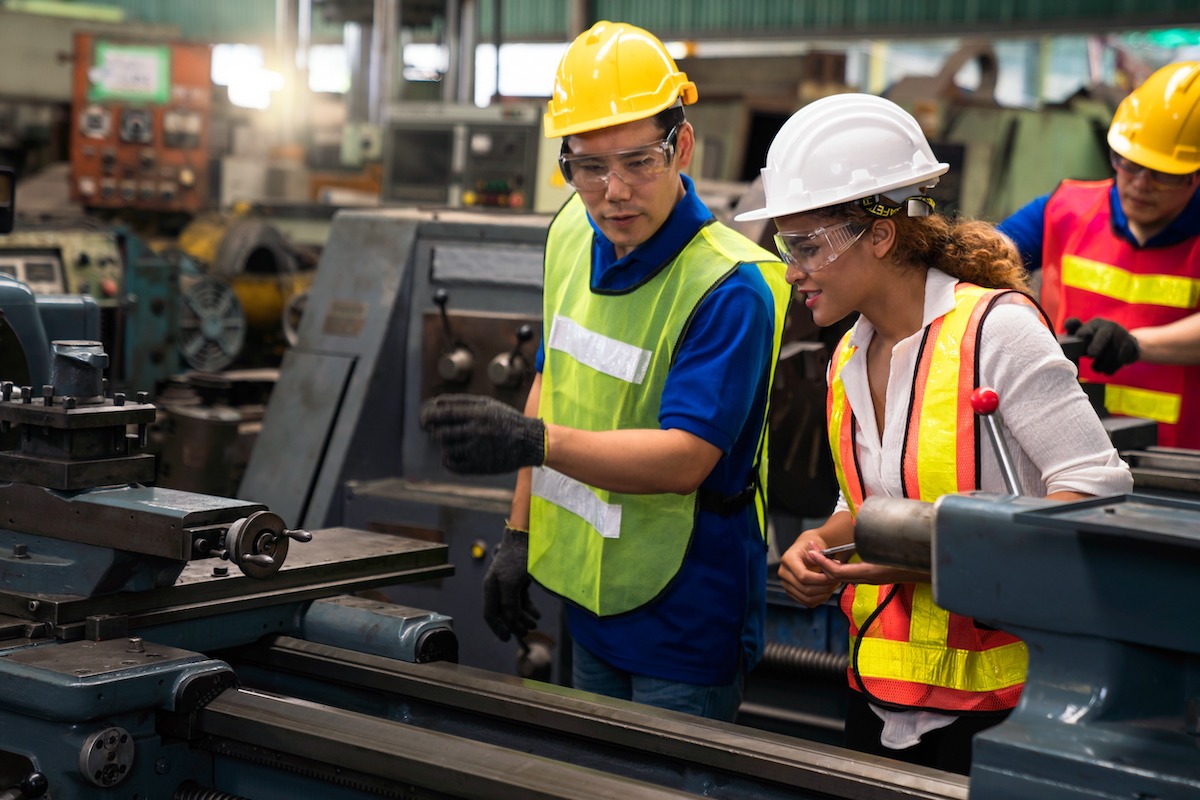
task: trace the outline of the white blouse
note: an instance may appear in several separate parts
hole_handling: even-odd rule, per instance
[[[988,313],[980,330],[980,385],[993,388],[1000,398],[996,415],[1017,469],[1022,495],[1042,496],[1059,491],[1074,491],[1102,497],[1132,491],[1133,476],[1113,445],[1078,381],[1076,366],[1066,358],[1053,333],[1037,321],[1038,312],[1027,304],[1001,304]],[[857,321],[850,336],[858,348],[841,371],[847,398],[855,416],[864,494],[903,497],[900,459],[913,389],[912,380],[922,336],[932,322],[954,308],[954,277],[930,268],[926,283],[923,329],[898,343],[892,350],[882,437],[877,427],[866,371],[866,350],[876,330],[864,316]],[[980,441],[981,490],[1007,494],[994,447],[985,432]],[[847,510],[845,498],[840,497],[837,510]]]

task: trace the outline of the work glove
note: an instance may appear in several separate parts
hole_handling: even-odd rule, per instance
[[[540,614],[532,602],[529,594],[530,578],[528,572],[528,533],[506,526],[500,543],[495,550],[490,564],[483,581],[483,616],[489,626],[501,641],[508,641],[512,635],[521,640],[536,627]]]
[[[1136,338],[1122,326],[1112,321],[1097,317],[1083,324],[1079,318],[1072,317],[1064,321],[1064,327],[1067,334],[1079,337],[1084,343],[1085,355],[1093,360],[1092,367],[1098,372],[1111,376],[1124,365],[1137,361],[1139,357],[1139,348]]]
[[[421,409],[420,423],[443,448],[443,465],[454,472],[473,474],[491,474],[509,472],[525,467],[542,465],[545,460],[545,423],[540,419],[528,417],[507,404],[490,397],[464,394],[447,394],[428,400]]]

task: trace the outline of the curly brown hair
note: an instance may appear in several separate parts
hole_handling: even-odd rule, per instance
[[[1029,284],[1029,274],[1014,244],[987,222],[969,219],[951,219],[936,213],[925,216],[909,216],[901,212],[889,218],[896,224],[896,243],[888,257],[896,265],[913,264],[937,268],[955,278],[987,288],[1009,288],[1034,296]],[[853,201],[826,209],[821,214],[837,220],[848,220],[867,228],[880,218],[871,214],[858,202]]]

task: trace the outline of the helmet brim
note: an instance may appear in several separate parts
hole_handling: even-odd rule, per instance
[[[790,200],[786,199],[773,206],[769,203],[761,208],[740,213],[734,216],[734,221],[745,222],[779,218],[792,215],[836,206],[845,203],[911,186],[914,190],[936,185],[937,179],[949,171],[950,165],[940,161],[933,170],[914,182],[911,176],[907,176],[903,179],[879,185],[858,193],[850,193],[831,202],[815,202],[794,198]]]

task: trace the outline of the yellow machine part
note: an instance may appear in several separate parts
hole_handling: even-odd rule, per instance
[[[255,329],[276,328],[280,326],[285,307],[292,298],[309,290],[315,276],[315,270],[275,275],[244,273],[234,278],[231,283],[232,288],[242,306],[248,327]]]

